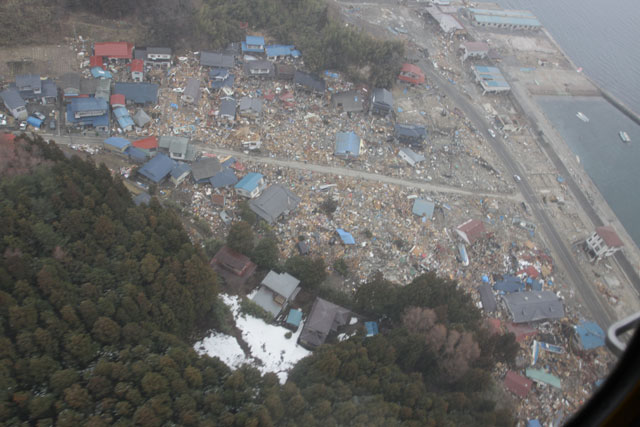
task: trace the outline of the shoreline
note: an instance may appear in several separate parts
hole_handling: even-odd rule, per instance
[[[605,225],[613,225],[625,246],[622,251],[624,256],[628,259],[637,276],[640,269],[640,245],[634,241],[590,176],[567,143],[558,133],[552,122],[548,118],[535,99],[535,95],[528,92],[525,86],[521,88],[527,92],[527,96],[541,117],[529,117],[534,120],[534,125],[539,128],[538,121],[542,118],[547,126],[553,130],[552,135],[544,131],[544,138],[550,149],[554,151],[566,168],[578,178],[576,186],[589,201],[600,222]],[[639,125],[640,125],[640,116],[613,95],[599,86],[592,78],[583,73],[579,74],[600,92],[601,97],[619,111]],[[576,65],[547,30],[543,26],[542,31],[547,38],[572,67],[577,70]],[[585,224],[591,224],[593,228],[600,225],[590,217],[581,203],[577,201],[580,208],[580,213]],[[634,278],[625,273],[632,285],[640,286]],[[523,107],[516,93],[513,94],[521,108]],[[616,261],[623,273],[625,269]],[[545,146],[540,148],[546,152]],[[573,194],[576,198],[580,196]],[[608,259],[615,259],[613,256]]]

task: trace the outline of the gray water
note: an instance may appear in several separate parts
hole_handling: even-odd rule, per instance
[[[600,86],[614,95],[635,112],[640,113],[640,24],[640,0],[496,0],[498,4],[506,8],[531,10],[575,64],[579,67]]]
[[[531,10],[577,67],[582,67],[584,72],[601,87],[612,94],[635,112],[640,114],[640,23],[640,0],[496,0],[504,8]],[[640,137],[640,127],[601,98],[578,98],[540,97],[538,101],[574,153],[578,155],[585,169],[636,244],[640,247]],[[619,130],[625,130],[633,141],[629,144],[623,144],[618,135]],[[591,119],[589,123],[582,122],[574,115],[580,110]]]
[[[640,246],[640,226],[638,218],[640,211],[640,177],[638,171],[638,159],[640,159],[640,127],[601,97],[562,97],[544,96],[535,98],[561,136],[579,158],[581,163],[607,202],[638,246]],[[631,139],[631,143],[623,143],[619,136],[619,130],[627,131]],[[586,124],[576,116],[576,112],[582,112],[590,119]]]

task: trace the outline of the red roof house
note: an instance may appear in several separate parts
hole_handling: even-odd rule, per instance
[[[531,389],[533,382],[529,379],[512,371],[508,371],[505,377],[504,382],[505,387],[510,391],[518,396],[522,398],[526,398]]]
[[[116,107],[119,106],[125,107],[126,103],[125,95],[121,94],[114,94],[110,96],[110,103],[112,107]]]
[[[96,42],[94,45],[94,56],[102,56],[111,59],[132,59],[133,55],[133,44],[126,42]]]
[[[151,136],[146,138],[145,138],[135,141],[132,142],[132,145],[137,148],[145,150],[154,150],[158,148],[158,138],[155,136]]]
[[[144,61],[141,59],[133,59],[130,65],[131,71],[132,72],[138,72],[142,73],[144,68]]]
[[[473,244],[477,240],[482,237],[485,233],[485,229],[484,224],[482,221],[475,219],[471,219],[458,226],[456,229],[457,234],[468,244]]]
[[[90,57],[90,68],[99,67],[105,69],[102,56],[95,56],[95,55]]]
[[[606,245],[610,248],[616,248],[624,246],[622,241],[617,234],[613,227],[609,226],[601,226],[596,228],[596,233],[602,238]]]
[[[399,80],[416,85],[425,83],[425,78],[424,74],[421,69],[417,66],[409,63],[405,63],[402,67],[400,73],[398,77]]]

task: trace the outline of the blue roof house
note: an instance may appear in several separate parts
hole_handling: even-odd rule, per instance
[[[210,182],[213,188],[219,188],[226,187],[237,184],[238,180],[233,170],[229,168],[224,168],[224,169],[209,179]]]
[[[113,109],[113,113],[116,118],[119,126],[124,132],[128,132],[133,130],[135,124],[129,113],[127,109],[123,107],[118,107]]]
[[[252,53],[263,53],[265,45],[264,37],[258,36],[251,36],[247,35],[246,40],[242,42],[241,48],[243,53],[249,52]]]
[[[412,210],[413,214],[421,217],[431,219],[433,215],[435,205],[434,203],[423,199],[417,198],[414,202]]]
[[[142,163],[146,161],[148,157],[146,152],[143,150],[132,146],[128,146],[125,150],[126,151],[124,153],[128,156],[131,161],[138,163]]]
[[[300,56],[300,52],[294,48],[296,47],[292,45],[269,45],[265,47],[266,55],[268,59],[276,59],[279,57],[283,57],[290,56],[294,58],[298,58]]]
[[[137,172],[154,183],[160,183],[171,171],[177,163],[164,154],[159,153],[141,167]]]
[[[121,137],[111,137],[104,140],[104,148],[115,152],[124,153],[126,149],[130,146],[130,142],[126,139]]]
[[[336,229],[336,231],[342,241],[343,244],[348,245],[354,245],[356,244],[355,240],[351,234],[342,229]]]
[[[367,321],[369,322],[365,322],[365,326],[367,333],[366,332],[366,337],[376,336],[379,332],[378,326],[377,322],[373,321]]]
[[[504,275],[502,281],[497,281],[494,285],[494,290],[505,292],[505,293],[520,292],[525,290],[525,285],[519,277],[515,276],[508,275]]]
[[[363,144],[361,139],[353,132],[337,132],[336,135],[336,141],[334,153],[335,157],[340,157],[345,159],[356,158],[358,157],[361,149],[363,149]]]
[[[172,183],[177,187],[179,185],[188,177],[191,172],[191,167],[189,164],[181,162],[176,162],[177,164],[173,168],[170,173]]]
[[[237,183],[234,187],[237,193],[242,196],[250,198],[254,198],[257,197],[265,186],[264,176],[262,174],[254,172],[250,172]]]

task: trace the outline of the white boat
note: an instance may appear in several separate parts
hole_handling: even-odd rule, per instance
[[[584,122],[589,122],[589,118],[583,113],[582,112],[578,112],[576,115],[578,118]]]
[[[619,134],[620,137],[623,142],[627,143],[631,142],[631,140],[628,134],[624,131],[620,131]]]

